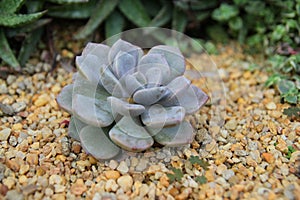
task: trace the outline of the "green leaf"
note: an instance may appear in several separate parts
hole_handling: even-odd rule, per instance
[[[206,29],[207,33],[212,40],[216,42],[222,43],[226,43],[229,39],[227,32],[225,31],[223,27],[220,24],[216,25],[208,26]]]
[[[214,10],[212,14],[212,18],[218,21],[226,21],[238,15],[239,13],[239,11],[237,7],[233,5],[228,5],[230,4],[222,3],[220,7]]]
[[[282,25],[277,25],[271,35],[271,39],[275,41],[277,41],[281,39],[286,33],[286,30],[284,26]]]
[[[37,44],[40,40],[44,29],[43,27],[40,28],[33,31],[28,35],[27,36],[23,42],[18,56],[18,60],[21,66],[25,66],[25,64],[29,58],[31,54],[35,51]]]
[[[158,13],[152,20],[148,26],[157,27],[164,25],[168,22],[169,22],[172,17],[170,10],[172,9],[171,4],[168,2],[165,3],[165,4]]]
[[[90,0],[46,0],[53,3],[64,4],[80,3],[88,2]]]
[[[29,33],[51,22],[51,19],[41,19],[21,27],[15,28],[11,28],[6,30],[6,33],[7,37],[13,37],[20,34]]]
[[[201,176],[199,176],[195,178],[195,181],[199,183],[199,184],[203,184],[207,183],[207,178],[203,175]]]
[[[0,26],[13,27],[15,27],[30,23],[40,18],[46,12],[37,12],[39,13],[27,14],[18,14],[6,15],[2,15],[0,18]]]
[[[295,116],[296,117],[300,117],[300,107],[290,107],[286,109],[284,109],[283,114],[287,115],[287,116],[291,117]]]
[[[20,69],[20,65],[14,55],[8,43],[3,30],[0,27],[0,47],[1,45],[0,51],[0,55],[1,59],[12,67],[17,71],[21,70]]]
[[[229,20],[229,26],[232,30],[237,31],[243,28],[243,22],[241,18],[239,17],[235,17]]]
[[[292,104],[296,104],[297,102],[298,97],[296,95],[292,94],[288,94],[284,96],[284,100],[289,103]]]
[[[52,17],[60,18],[79,19],[84,19],[88,18],[92,15],[94,8],[95,10],[95,5],[96,1],[89,1],[88,3],[74,4],[67,5],[61,6],[57,6],[49,8],[47,14],[48,15]]]
[[[293,81],[282,79],[284,80],[281,80],[279,81],[277,87],[278,85],[278,89],[280,93],[280,94],[285,95],[283,94],[287,94],[291,91],[296,89],[295,83]]]
[[[179,8],[175,7],[173,10],[173,14],[172,29],[173,29],[179,32],[184,32],[186,26],[188,21],[187,18],[186,14],[181,10]]]
[[[209,169],[208,168],[209,165],[210,167],[209,163],[201,159],[197,156],[191,156],[189,159],[189,160],[191,163],[192,164],[197,164],[205,170]]]
[[[93,12],[94,12],[88,22],[85,26],[79,33],[75,35],[75,38],[80,39],[84,38],[91,34],[112,12],[118,3],[118,0],[111,0],[109,1],[100,1]]]
[[[125,21],[122,15],[116,9],[107,19],[105,22],[105,37],[108,38],[109,38],[117,34],[122,32],[125,22]],[[108,45],[111,45],[116,42],[117,39],[119,39],[119,37],[115,37],[114,36],[113,41],[108,41]]]
[[[0,14],[5,14],[3,13],[10,14],[14,14],[23,4],[25,0],[1,0],[0,3]]]
[[[174,182],[175,180],[177,181],[181,181],[182,177],[183,177],[183,173],[181,169],[173,168],[171,169],[173,173],[172,174],[168,173],[167,175],[170,181],[170,182]]]
[[[134,24],[140,27],[147,27],[150,22],[151,21],[145,9],[139,0],[121,0],[118,6],[122,13]]]
[[[276,74],[274,74],[270,76],[267,80],[264,85],[265,85],[265,87],[275,86],[274,85],[276,84],[283,78],[282,75]]]

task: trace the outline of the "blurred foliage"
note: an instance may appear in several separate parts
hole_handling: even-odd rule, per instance
[[[51,20],[59,18],[63,19],[84,20],[88,21],[83,28],[79,27],[77,33],[73,34],[75,39],[85,39],[90,37],[98,30],[104,30],[103,35],[108,38],[124,30],[136,27],[144,27],[149,26],[170,28],[187,34],[192,37],[197,38],[195,43],[199,43],[210,53],[218,53],[213,42],[226,42],[230,39],[234,39],[245,45],[245,49],[254,53],[261,52],[269,57],[269,68],[273,74],[265,85],[278,88],[284,101],[291,103],[299,103],[299,85],[300,61],[299,57],[300,29],[300,0],[257,0],[253,1],[241,0],[230,0],[224,1],[214,0],[99,0],[2,0],[0,3],[0,43],[1,47],[0,54],[1,59],[16,70],[24,66],[27,60],[42,36],[44,25],[48,24]],[[197,44],[186,43],[182,41],[181,47],[183,51],[190,48],[197,50]],[[287,84],[291,87],[289,91],[282,89]],[[165,40],[168,45],[173,42]],[[15,45],[16,41],[20,45]]]

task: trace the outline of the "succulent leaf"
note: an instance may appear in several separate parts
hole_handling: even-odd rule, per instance
[[[163,145],[171,147],[174,146],[183,145],[188,144],[192,142],[194,137],[193,129],[189,122],[183,121],[183,122],[175,126],[166,127],[162,129],[158,132],[157,129],[147,127],[147,130],[152,134],[150,135],[154,135],[154,140],[160,144]]]
[[[135,71],[136,62],[135,58],[130,54],[126,52],[121,51],[120,50],[114,60],[113,65],[113,69],[115,76],[119,78],[119,79],[125,75],[129,73],[133,73],[134,69]]]
[[[79,134],[82,129],[86,126],[87,126],[87,124],[82,122],[82,121],[77,118],[74,116],[73,115],[70,119],[70,121],[68,129],[68,135],[72,138],[78,141],[80,141],[80,139]]]
[[[125,86],[127,91],[130,96],[139,89],[143,89],[146,84],[146,79],[143,74],[137,72],[131,75],[132,74],[130,74],[125,77]]]
[[[162,84],[166,84],[169,80],[170,73],[170,69],[168,64],[166,60],[162,54],[157,54],[153,53],[151,54],[147,53],[149,54],[143,56],[140,61],[137,67],[139,72],[143,73],[145,75],[147,74],[148,70],[150,70],[153,68],[159,68],[161,71],[162,80],[161,81]]]
[[[151,105],[157,102],[163,97],[165,96],[165,93],[167,88],[165,87],[151,87],[153,88],[149,88],[141,89],[134,93],[133,98],[134,102],[145,105]]]
[[[175,77],[183,75],[185,71],[185,60],[183,56],[178,48],[164,45],[159,45],[154,47],[147,53],[150,54],[162,54],[166,60],[170,68],[170,72],[171,72],[168,80],[173,80]]]
[[[118,53],[121,51],[125,52],[132,55],[136,61],[139,61],[141,57],[143,54],[143,52],[141,48],[131,44],[130,43],[125,41],[121,39],[119,39],[111,48],[108,56],[110,65],[114,60]]]
[[[120,148],[118,147],[113,143],[112,143],[103,131],[103,129],[92,126],[86,126],[81,130],[79,134],[81,143],[84,150],[88,153],[95,157],[96,159],[103,160],[111,159],[118,155],[120,152]]]
[[[161,128],[167,126],[178,124],[182,121],[183,121],[185,114],[185,110],[183,107],[179,106],[168,107],[164,107],[159,104],[155,104],[147,109],[141,116],[141,119],[144,124],[148,127],[155,128]]]
[[[191,85],[185,92],[177,97],[180,103],[185,109],[187,114],[191,114],[197,111],[207,102],[209,98],[208,95],[201,90],[197,87],[193,85]]]
[[[145,150],[152,146],[154,141],[152,137],[149,134],[142,126],[138,125],[134,119],[135,118],[129,117],[124,117],[110,130],[109,134],[110,138],[119,146],[124,149],[129,151],[138,152]]]
[[[145,111],[145,107],[141,105],[137,104],[131,104],[122,100],[119,99],[115,97],[110,96],[112,97],[108,97],[108,99],[107,99],[111,106],[113,114],[114,113],[118,113],[125,116],[130,116],[134,117],[138,116],[144,112]]]
[[[109,126],[114,120],[112,116],[110,107],[107,101],[105,101],[93,98],[78,94],[77,94],[73,96],[72,108],[74,115],[83,122],[97,127],[102,127]]]
[[[65,86],[61,91],[61,93],[57,96],[56,100],[60,107],[67,111],[67,112],[72,113],[72,100],[73,88],[73,84],[72,84]]]
[[[116,97],[124,97],[128,96],[123,88],[121,83],[120,82],[110,70],[109,67],[104,67],[100,68],[100,76],[101,82],[104,88],[111,94]]]

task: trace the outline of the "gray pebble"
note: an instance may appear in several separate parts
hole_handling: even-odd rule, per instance
[[[13,108],[15,112],[20,112],[24,110],[25,110],[26,106],[27,106],[25,102],[17,102],[13,104],[12,103],[12,108]]]
[[[227,180],[231,178],[231,177],[235,175],[235,174],[233,170],[229,169],[230,170],[224,170],[223,175],[222,173],[223,178]]]
[[[140,160],[137,166],[136,165],[136,170],[139,171],[143,171],[147,168],[148,162],[148,161],[144,159],[140,159]]]
[[[9,139],[9,144],[14,147],[17,145],[17,138],[15,136],[11,136]]]
[[[21,193],[16,190],[11,190],[7,192],[6,197],[7,200],[23,200],[24,198],[25,197],[21,194],[23,193]]]
[[[12,106],[0,103],[0,110],[5,114],[9,115],[13,115],[14,113],[14,108],[13,110]]]
[[[17,77],[13,75],[10,75],[8,76],[6,81],[8,85],[10,85],[16,81]]]
[[[11,133],[11,129],[10,128],[6,128],[0,131],[0,141],[7,141],[7,140]]]
[[[0,94],[4,94],[8,93],[8,89],[6,85],[7,84],[0,84]]]

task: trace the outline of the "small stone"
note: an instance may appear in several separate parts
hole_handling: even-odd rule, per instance
[[[118,162],[114,160],[110,160],[109,165],[108,166],[112,169],[116,169],[118,166]]]
[[[72,143],[72,151],[77,154],[79,154],[81,151],[81,146],[79,142],[75,141]]]
[[[234,171],[230,169],[229,170],[225,170],[222,175],[224,179],[225,178],[227,180],[228,180],[233,176],[235,175]]]
[[[274,163],[275,159],[273,155],[270,153],[265,153],[267,152],[263,153],[262,152],[262,156],[268,163],[272,164],[270,163]]]
[[[38,188],[39,187],[35,184],[28,184],[30,185],[26,185],[26,186],[22,188],[22,191],[25,196],[27,196],[34,193]]]
[[[125,191],[123,192],[126,192],[130,190],[131,190],[132,184],[133,186],[133,181],[132,177],[128,175],[124,175],[124,176],[119,177],[117,180],[118,185]]]
[[[77,180],[71,187],[71,193],[77,195],[82,195],[86,190],[87,192],[87,188],[82,179],[77,179]]]
[[[7,140],[11,133],[11,129],[10,128],[6,128],[0,131],[0,141],[7,141]]]
[[[10,136],[9,139],[9,144],[14,147],[16,146],[18,142],[17,143],[17,138],[14,136]]]
[[[118,188],[119,187],[115,180],[111,179],[110,179],[106,182],[105,187],[105,188],[107,192],[111,192],[111,191],[115,192]]]
[[[29,165],[38,165],[39,160],[38,159],[38,155],[37,154],[33,154],[31,153],[26,155],[26,160]]]
[[[25,110],[27,105],[26,104],[25,102],[17,102],[13,104],[12,105],[13,110],[14,108],[14,112],[18,113]]]
[[[20,184],[24,184],[28,182],[28,178],[24,175],[20,175],[22,176],[19,176],[19,182]]]
[[[0,94],[4,94],[8,93],[8,89],[6,85],[7,84],[0,84]]]
[[[55,183],[54,188],[55,193],[61,193],[65,191],[66,187],[62,185],[58,184],[56,184]]]
[[[13,132],[14,131],[18,131],[22,130],[22,126],[23,127],[21,123],[17,123],[16,125],[15,123],[12,127]]]
[[[9,188],[7,189],[12,189],[15,184],[15,182],[16,182],[14,178],[10,177],[9,177],[5,179],[3,179],[3,184],[7,186]]]
[[[24,175],[25,174],[29,171],[30,167],[29,165],[21,165],[20,168],[19,173],[20,175]]]
[[[6,80],[7,84],[10,85],[16,81],[17,77],[14,75],[9,75]]]
[[[121,174],[126,174],[129,170],[129,169],[125,161],[121,161],[120,165],[118,166],[117,170],[120,171]]]
[[[105,171],[104,174],[107,179],[115,179],[115,180],[119,178],[120,177],[120,173],[118,171],[112,170],[108,170],[110,171]]]
[[[23,200],[24,198],[23,194],[21,193],[17,190],[11,190],[7,192],[5,199],[10,200]]]
[[[269,110],[275,110],[277,107],[275,103],[274,102],[270,102],[266,104],[266,108]]]
[[[148,165],[148,161],[145,159],[140,159],[140,160],[137,166],[136,165],[136,170],[139,171],[144,171],[147,167]]]
[[[14,111],[12,107],[9,105],[0,103],[0,112],[1,110],[4,114],[9,115],[14,115]]]
[[[43,94],[41,95],[34,101],[34,105],[38,107],[40,107],[45,105],[49,103],[50,102],[50,98],[47,94]]]
[[[235,130],[237,126],[237,121],[234,119],[229,120],[225,125],[225,128],[231,130]]]
[[[19,162],[16,161],[16,159],[10,159],[12,160],[8,160],[7,159],[6,164],[9,168],[15,172],[18,172],[20,168],[20,166]]]
[[[51,175],[49,179],[49,184],[53,185],[56,184],[61,184],[62,183],[62,179],[61,176],[54,174],[55,175]]]

